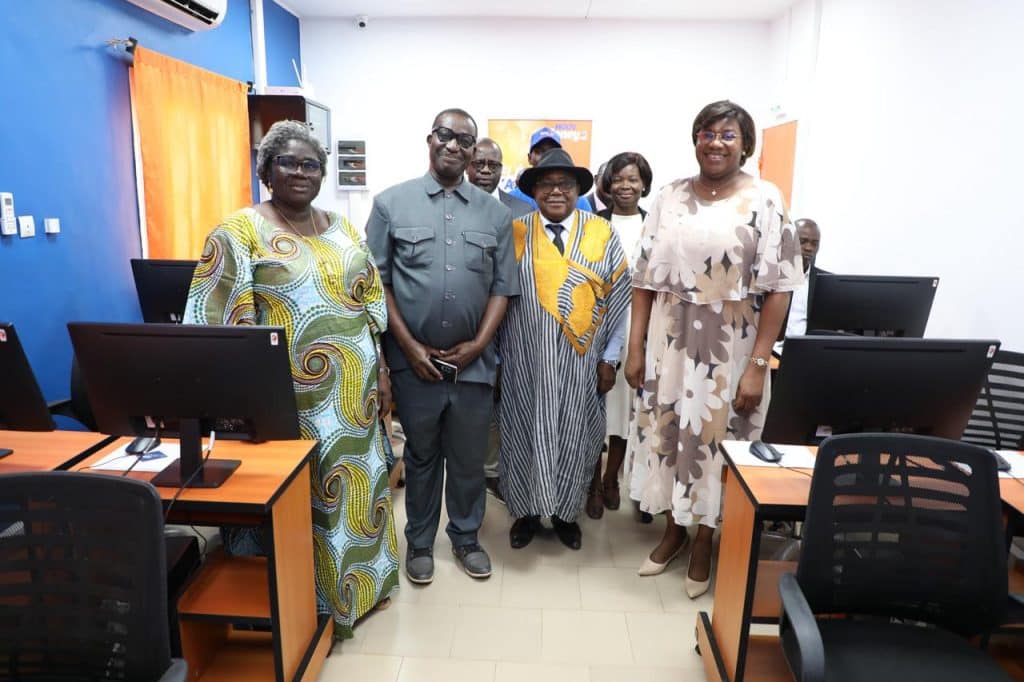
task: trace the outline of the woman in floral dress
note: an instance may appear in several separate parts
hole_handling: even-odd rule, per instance
[[[778,188],[740,170],[755,148],[755,127],[749,113],[730,101],[720,101],[707,105],[696,117],[691,131],[700,172],[662,188],[645,222],[634,276],[631,326],[625,375],[630,385],[641,390],[630,448],[635,451],[633,471],[641,509],[653,514],[666,512],[665,536],[640,567],[641,575],[657,574],[688,545],[687,527],[698,523],[686,579],[686,591],[692,599],[707,590],[711,567],[711,541],[719,513],[721,493],[721,441],[731,438],[749,440],[759,438],[770,393],[767,363],[788,307],[789,293],[802,283],[803,272],[799,247]]]

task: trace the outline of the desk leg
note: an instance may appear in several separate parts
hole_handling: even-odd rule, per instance
[[[274,627],[275,647],[280,654],[274,658],[278,669],[278,680],[293,680],[307,651],[312,646],[317,627],[317,619],[313,561],[312,516],[310,490],[309,467],[308,463],[296,475],[286,490],[282,492],[272,509],[273,554],[269,562],[269,578],[271,594],[271,610]]]
[[[706,629],[706,614],[700,614],[698,621],[699,638],[706,641],[711,651],[700,650],[708,680],[724,679],[733,682],[742,682],[756,574],[756,562],[760,536],[756,527],[756,516],[753,504],[735,475],[726,466],[724,470],[723,517],[715,583],[714,608],[710,634]]]

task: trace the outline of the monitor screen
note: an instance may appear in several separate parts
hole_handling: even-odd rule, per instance
[[[225,472],[227,460],[211,459],[200,473],[200,435],[219,422],[230,423],[233,431],[244,431],[254,440],[293,439],[300,437],[285,331],[280,327],[135,324],[69,323],[68,327],[86,389],[100,431],[117,435],[153,435],[155,424],[177,421],[181,447],[180,472],[170,467],[153,481],[155,485],[217,487],[238,463]]]
[[[810,287],[811,294],[808,302],[807,329],[809,334],[825,332],[840,332],[865,336],[904,337],[923,338],[933,300],[940,280],[936,277],[912,277],[847,275],[818,273]]]
[[[0,391],[0,429],[27,431],[50,431],[56,428],[41,390],[37,382],[18,337],[15,327],[12,323],[0,323],[0,375],[3,379]]]
[[[762,439],[767,442],[795,444],[816,444],[829,435],[863,432],[896,432],[928,435],[958,440],[967,424],[1000,342],[992,340],[950,340],[817,336],[789,337],[774,381]]]
[[[143,319],[146,323],[181,323],[194,271],[198,261],[187,260],[130,259]]]

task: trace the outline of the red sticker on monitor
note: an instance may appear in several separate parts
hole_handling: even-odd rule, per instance
[[[994,356],[996,352],[996,346],[994,345],[989,345],[987,353],[987,357],[990,358],[994,357]]]
[[[270,342],[272,346],[279,346],[279,336],[277,332],[270,332]]]
[[[2,329],[0,329],[0,342],[6,342],[7,338],[6,331]]]

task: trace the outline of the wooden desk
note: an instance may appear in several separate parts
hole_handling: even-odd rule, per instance
[[[0,430],[0,447],[12,449],[13,453],[0,459],[0,474],[68,469],[112,441],[113,437],[91,432],[63,431],[16,431]]]
[[[238,459],[243,463],[219,489],[185,489],[171,507],[169,520],[176,523],[261,526],[272,541],[266,557],[230,557],[221,551],[211,555],[178,601],[183,654],[190,667],[190,681],[201,680],[316,680],[334,636],[330,617],[317,615],[314,579],[309,457],[317,444],[312,441],[277,441],[258,444],[219,440],[212,458]],[[130,439],[119,439],[82,463],[82,470]],[[166,505],[174,498],[178,488],[156,487]],[[155,474],[132,472],[128,476],[149,481]],[[119,472],[94,471],[119,476]]]
[[[723,469],[723,508],[719,554],[716,571],[713,619],[704,611],[697,616],[697,636],[707,680],[736,682],[792,679],[776,636],[755,636],[750,634],[751,623],[777,623],[780,609],[777,585],[780,573],[796,570],[796,562],[758,561],[763,522],[770,520],[802,521],[805,515],[811,481],[809,469],[790,470],[776,467],[735,466],[725,448],[726,465]],[[1024,485],[1011,479],[1000,479],[1000,487],[1006,509],[1012,520],[1024,518]],[[1012,676],[1017,672],[1006,667]]]

